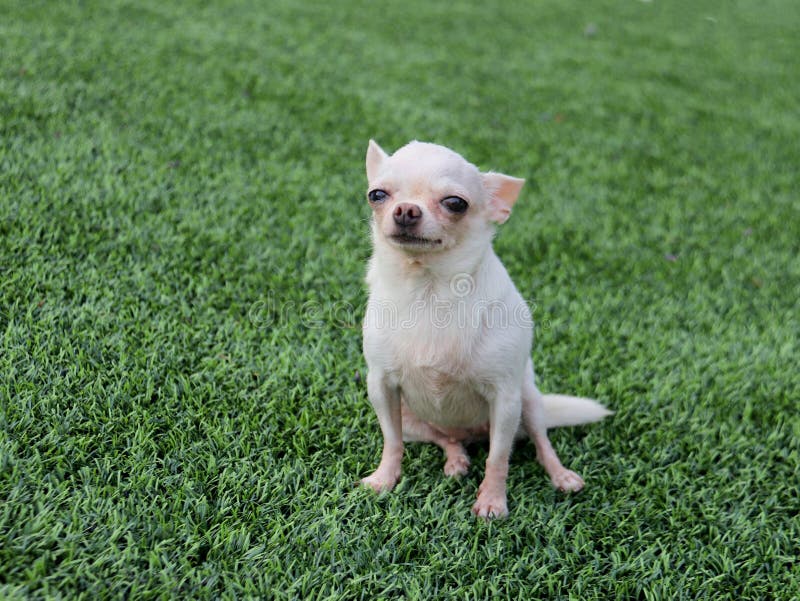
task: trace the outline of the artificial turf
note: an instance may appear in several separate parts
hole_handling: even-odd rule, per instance
[[[800,597],[799,450],[800,143],[800,10],[793,0],[718,2],[292,2],[0,2],[0,599],[347,598],[791,599]],[[602,424],[551,433],[562,459],[586,478],[586,490],[570,497],[553,491],[528,444],[517,447],[510,470],[508,519],[485,524],[470,515],[487,447],[473,446],[473,469],[461,482],[443,478],[440,449],[410,443],[397,491],[379,497],[352,484],[377,465],[382,440],[366,396],[359,324],[365,300],[363,277],[369,247],[363,159],[370,136],[391,151],[413,138],[447,144],[480,166],[529,180],[511,219],[499,232],[495,246],[539,323],[533,355],[542,389],[597,397],[617,412]]]

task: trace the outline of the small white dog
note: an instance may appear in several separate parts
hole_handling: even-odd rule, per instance
[[[533,327],[529,310],[491,246],[496,224],[506,222],[525,180],[490,172],[484,174],[454,151],[435,144],[413,141],[389,156],[371,139],[366,156],[369,202],[374,214],[371,223],[374,251],[368,267],[369,302],[363,328],[363,346],[368,369],[368,395],[377,415],[384,438],[382,458],[375,472],[361,481],[377,491],[393,489],[400,475],[404,441],[429,441],[441,446],[446,455],[445,475],[464,475],[470,463],[463,443],[487,437],[490,441],[485,473],[472,513],[483,518],[507,516],[506,481],[513,441],[526,431],[535,444],[537,456],[555,487],[563,491],[578,491],[584,486],[581,477],[562,465],[547,437],[547,428],[597,421],[612,413],[593,400],[557,395],[541,395],[535,384],[531,353]]]

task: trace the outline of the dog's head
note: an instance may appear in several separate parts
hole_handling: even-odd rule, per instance
[[[384,241],[394,247],[413,254],[443,252],[461,245],[462,240],[490,238],[494,223],[506,222],[525,180],[493,172],[483,173],[454,151],[439,145],[413,141],[389,156],[374,141],[370,140],[366,158],[366,168],[369,185],[367,196],[374,215],[373,227],[376,243]]]

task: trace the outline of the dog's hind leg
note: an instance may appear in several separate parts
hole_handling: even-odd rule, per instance
[[[544,412],[544,402],[543,397],[535,384],[532,362],[529,360],[522,396],[522,410],[523,426],[534,443],[538,460],[548,474],[554,487],[564,492],[571,491],[575,492],[581,490],[584,485],[583,479],[576,473],[563,466],[551,444],[547,435],[547,427]]]
[[[401,408],[402,414],[402,428],[404,441],[411,442],[433,442],[444,450],[446,457],[444,472],[446,476],[461,476],[466,475],[470,462],[469,458],[463,445],[459,440],[449,437],[418,417],[403,403]]]

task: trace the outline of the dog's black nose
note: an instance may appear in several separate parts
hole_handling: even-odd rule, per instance
[[[417,205],[409,203],[400,203],[394,208],[393,215],[395,221],[398,225],[406,227],[414,225],[421,219],[422,215],[420,208]]]

